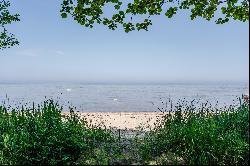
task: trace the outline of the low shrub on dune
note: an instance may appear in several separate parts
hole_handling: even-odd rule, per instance
[[[143,160],[148,161],[168,153],[175,154],[177,163],[178,163],[177,158],[180,157],[184,160],[186,164],[204,165],[213,164],[241,164],[245,165],[248,164],[249,158],[249,106],[247,102],[238,107],[221,108],[221,109],[208,107],[204,104],[198,108],[192,105],[186,106],[182,104],[177,106],[173,109],[174,113],[169,112],[157,127],[146,135],[140,149]],[[169,163],[161,163],[165,165]]]
[[[82,119],[72,110],[71,110],[69,115],[63,118],[61,117],[62,108],[52,100],[47,100],[40,106],[29,109],[23,108],[18,110],[14,109],[9,110],[5,106],[0,106],[0,164],[71,164],[81,156],[89,156],[92,150],[97,148],[106,150],[105,144],[112,142],[113,136],[106,130],[92,127],[92,128],[86,127],[86,122]]]

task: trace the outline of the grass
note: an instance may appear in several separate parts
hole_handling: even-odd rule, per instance
[[[157,127],[146,135],[140,148],[141,154],[145,162],[158,157],[163,154],[170,153],[175,155],[176,159],[181,157],[186,164],[197,165],[208,165],[212,164],[229,165],[233,164],[242,165],[248,164],[249,158],[249,108],[247,103],[243,104],[239,107],[232,107],[220,109],[214,109],[205,105],[199,108],[191,105],[187,106],[183,103],[181,103],[174,108],[174,114],[168,113]],[[169,163],[161,163],[165,165]]]
[[[48,164],[53,165],[57,164],[100,165],[135,164],[187,164],[194,165],[223,164],[247,165],[249,160],[249,103],[244,103],[237,107],[219,108],[215,108],[207,103],[203,103],[200,107],[182,102],[178,103],[175,107],[169,100],[168,107],[159,110],[166,112],[163,119],[152,129],[143,136],[128,137],[115,134],[112,130],[100,128],[89,124],[70,108],[70,115],[62,118],[62,107],[52,100],[47,100],[41,105],[30,109],[26,108],[14,109],[4,106],[0,106],[0,164],[10,165],[19,164],[23,165],[42,164]]]
[[[0,164],[67,164],[71,164],[83,155],[85,156],[89,156],[93,149],[98,149],[106,150],[104,144],[112,142],[113,138],[114,138],[109,131],[96,128],[87,128],[85,121],[80,119],[72,110],[70,115],[62,119],[61,114],[62,108],[52,100],[48,100],[41,106],[29,110],[23,108],[19,110],[12,109],[9,113],[6,107],[0,106]]]

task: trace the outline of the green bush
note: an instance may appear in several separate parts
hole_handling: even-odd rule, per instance
[[[36,108],[28,109],[23,108],[19,110],[14,109],[10,110],[4,106],[0,106],[0,164],[71,164],[81,156],[89,156],[94,149],[98,148],[103,150],[107,150],[105,143],[110,143],[114,138],[109,131],[93,127],[91,128],[86,127],[86,121],[82,120],[73,110],[70,111],[70,115],[62,118],[61,114],[62,108],[52,100],[46,100],[43,105]]]
[[[0,106],[0,164],[29,164],[48,164],[52,165],[57,164],[99,165],[126,164],[191,164],[199,165],[218,164],[229,165],[248,164],[249,158],[249,104],[245,103],[238,107],[231,107],[218,109],[205,104],[200,107],[183,103],[177,104],[174,108],[171,103],[169,113],[165,112],[165,117],[161,120],[159,119],[155,128],[148,132],[141,132],[145,134],[129,138],[125,136],[121,137],[115,134],[110,129],[102,129],[87,123],[82,119],[70,108],[70,115],[62,117],[62,107],[52,100],[47,100],[41,105],[35,108],[29,109],[25,108],[17,109],[13,109],[9,107]]]
[[[215,164],[248,164],[249,158],[249,105],[245,103],[238,107],[232,107],[219,109],[208,107],[204,105],[200,108],[196,108],[193,106],[184,106],[182,105],[175,107],[174,114],[167,113],[163,121],[153,130],[146,135],[140,148],[141,154],[144,161],[149,161],[165,153],[173,153],[177,156],[183,158],[186,164],[196,164],[200,165]]]

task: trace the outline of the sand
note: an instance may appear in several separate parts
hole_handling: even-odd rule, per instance
[[[102,127],[106,126],[108,128],[125,129],[134,130],[138,130],[140,126],[144,126],[144,130],[148,130],[150,127],[154,127],[157,122],[157,120],[161,119],[164,114],[165,113],[157,112],[77,112],[77,113],[81,118],[85,118],[88,123],[96,125]],[[70,113],[64,112],[63,115],[64,116]]]

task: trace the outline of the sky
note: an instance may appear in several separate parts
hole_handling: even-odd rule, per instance
[[[215,24],[214,20],[208,21],[202,19],[190,20],[189,13],[184,11],[176,15],[171,20],[163,16],[152,17],[153,24],[148,31],[134,31],[126,34],[121,28],[114,31],[110,30],[102,25],[98,25],[91,29],[83,27],[70,18],[68,19],[62,19],[60,15],[60,4],[62,0],[28,0],[24,1],[16,0],[11,0],[11,11],[20,14],[21,21],[8,26],[8,30],[16,35],[21,45],[0,51],[0,61],[1,65],[0,74],[0,81],[60,81],[83,82],[140,82],[144,83],[149,82],[178,82],[221,81],[248,82],[249,78],[249,22],[244,23],[237,21],[232,21],[226,24],[220,25]]]

